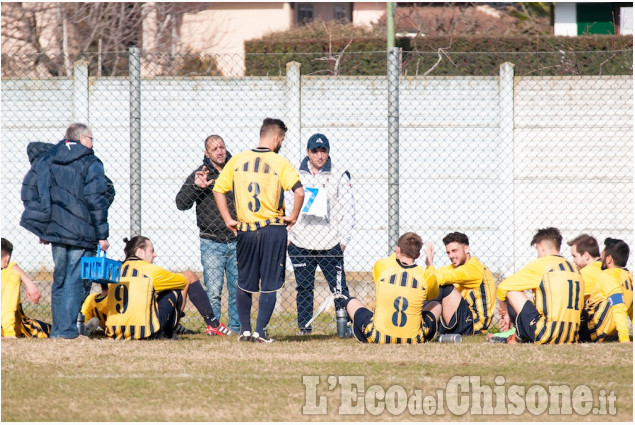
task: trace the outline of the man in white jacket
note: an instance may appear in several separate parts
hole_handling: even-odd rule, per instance
[[[301,163],[299,173],[306,195],[299,219],[289,232],[289,256],[293,265],[297,286],[298,326],[302,335],[311,334],[312,328],[305,325],[312,319],[314,298],[313,293],[316,268],[320,267],[333,294],[342,294],[348,297],[349,293],[345,278],[343,254],[351,238],[355,220],[354,201],[350,174],[347,170],[334,167],[329,156],[330,146],[328,138],[324,134],[316,133],[309,138],[307,145],[307,155]],[[344,298],[335,298],[336,309],[341,308]],[[287,209],[292,207],[290,198],[287,203]]]

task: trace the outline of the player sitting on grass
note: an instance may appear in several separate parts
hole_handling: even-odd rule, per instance
[[[15,262],[11,262],[11,257],[13,249],[13,245],[5,238],[1,238],[1,314],[1,333],[2,337],[13,338],[19,337],[36,338],[48,338],[50,331],[50,324],[26,317],[22,308],[20,296],[20,286],[21,282],[25,284],[28,298],[35,304],[38,304],[41,295],[38,289],[26,274]]]
[[[81,312],[84,317],[85,323],[85,328],[84,335],[89,336],[94,333],[97,328],[105,329],[105,325],[108,313],[107,295],[108,293],[108,284],[101,283],[101,292],[97,294],[98,293],[91,294],[85,299],[81,309]]]
[[[573,261],[579,269],[585,283],[585,287],[584,296],[586,301],[593,291],[597,279],[602,269],[602,261],[600,258],[599,246],[597,240],[593,237],[587,234],[582,234],[567,243],[571,248]]]
[[[190,299],[207,324],[207,335],[229,335],[233,333],[215,317],[209,299],[195,274],[188,270],[183,273],[174,273],[153,264],[156,255],[153,244],[147,237],[136,236],[129,240],[125,239],[125,260],[121,267],[120,283],[110,283],[107,297],[108,315],[106,322],[106,336],[118,339],[136,339],[177,338],[175,329],[189,295]]]
[[[593,291],[586,302],[582,313],[583,323],[580,333],[580,342],[595,342],[614,341],[618,339],[623,343],[630,343],[627,315],[633,318],[633,275],[625,268],[629,255],[629,246],[622,240],[607,238],[605,242],[605,247],[602,253],[602,270],[598,276]]]
[[[447,254],[452,264],[440,268],[435,271],[437,282],[439,286],[439,294],[436,300],[441,303],[443,311],[440,319],[439,334],[456,334],[469,335],[486,332],[490,325],[495,311],[495,283],[492,274],[488,268],[482,264],[478,258],[470,255],[469,241],[467,235],[454,231],[443,238]]]
[[[375,282],[376,306],[374,314],[355,298],[350,298],[346,305],[348,315],[353,319],[354,336],[360,341],[366,343],[392,344],[409,343],[421,343],[431,340],[436,332],[436,324],[441,311],[441,305],[435,301],[429,302],[424,308],[424,303],[436,295],[437,291],[434,272],[431,267],[434,249],[430,242],[425,249],[427,270],[415,264],[415,259],[419,257],[423,243],[421,237],[414,233],[408,232],[399,238],[396,249],[396,254],[379,260],[373,267],[373,277]]]
[[[501,318],[499,324],[500,331],[507,331],[514,323],[517,331],[506,340],[510,343],[518,341],[545,344],[577,343],[580,323],[580,316],[583,303],[584,281],[577,267],[559,254],[562,238],[559,230],[555,228],[547,228],[538,230],[530,244],[536,248],[538,258],[532,261],[516,273],[506,279],[498,285],[497,294]],[[528,298],[524,290],[532,290],[534,297],[533,303]],[[491,342],[502,342],[492,338]]]

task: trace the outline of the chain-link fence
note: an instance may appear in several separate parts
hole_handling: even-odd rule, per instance
[[[50,321],[50,292],[53,266],[50,246],[39,245],[37,238],[18,225],[23,208],[20,198],[21,182],[29,167],[25,146],[32,141],[57,142],[71,122],[86,122],[93,131],[95,151],[118,192],[109,213],[111,258],[123,259],[123,238],[139,232],[153,240],[159,265],[175,271],[190,269],[203,278],[195,208],[181,212],[174,199],[189,175],[202,164],[205,138],[211,134],[222,135],[230,154],[256,147],[263,117],[280,118],[290,127],[280,153],[298,167],[306,154],[307,139],[314,133],[323,133],[330,139],[330,155],[334,168],[350,171],[354,197],[355,226],[344,253],[346,278],[351,294],[373,307],[374,287],[370,271],[375,261],[393,251],[397,236],[410,230],[435,243],[435,266],[449,263],[441,240],[448,232],[461,231],[470,236],[471,252],[490,268],[499,282],[536,256],[528,244],[538,227],[558,226],[566,241],[585,231],[602,241],[610,235],[633,243],[633,109],[632,51],[577,55],[595,63],[608,64],[625,56],[630,62],[617,66],[625,75],[581,75],[580,67],[550,53],[533,53],[535,66],[525,66],[520,74],[511,63],[494,62],[500,57],[491,53],[487,71],[460,76],[442,76],[441,66],[451,66],[441,52],[423,65],[417,52],[377,52],[339,57],[307,56],[301,66],[284,55],[251,55],[234,63],[236,72],[227,72],[235,56],[189,56],[141,53],[133,48],[130,54],[105,55],[72,63],[65,58],[49,57],[62,65],[56,77],[44,76],[47,60],[3,55],[2,104],[2,235],[15,245],[13,257],[35,281],[44,295],[38,307],[25,302],[27,315]],[[297,334],[296,282],[291,261],[287,261],[286,276],[269,329],[274,334]],[[314,333],[335,333],[333,304],[313,322]],[[318,270],[315,283],[314,312],[331,293],[322,273]],[[189,307],[184,325],[202,329],[203,319]],[[384,74],[354,71],[367,64],[384,67]],[[222,320],[227,321],[227,290],[223,289]],[[309,236],[317,242],[325,235],[318,232]],[[117,71],[125,64],[129,76]],[[561,254],[571,255],[565,243]],[[466,66],[455,58],[453,66]]]

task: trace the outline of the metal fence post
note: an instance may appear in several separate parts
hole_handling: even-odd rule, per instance
[[[301,75],[300,70],[301,64],[298,62],[290,62],[286,64],[286,78],[285,82],[287,98],[287,114],[286,119],[289,130],[287,133],[287,139],[294,148],[292,154],[296,163],[300,161],[302,157],[301,122]]]
[[[499,258],[502,267],[507,270],[516,270],[515,231],[516,227],[515,218],[514,149],[514,64],[507,62],[500,65],[499,98],[500,117],[499,138],[499,144],[501,151],[501,178],[503,194],[503,199],[509,200],[506,209],[507,213],[502,216],[501,231],[508,236],[502,239],[503,246],[500,252],[506,254]]]
[[[130,237],[141,234],[142,229],[141,222],[141,71],[140,48],[132,45],[129,49],[129,90],[130,112]]]
[[[399,236],[399,88],[400,48],[392,47],[388,52],[388,64],[387,68],[388,90],[388,200],[388,253],[395,249]]]
[[[88,125],[89,121],[89,105],[88,82],[88,69],[89,63],[84,60],[79,60],[74,62],[73,79],[73,91],[74,121]]]

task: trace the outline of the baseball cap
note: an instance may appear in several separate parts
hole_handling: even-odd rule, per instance
[[[330,151],[330,147],[328,138],[324,135],[320,133],[316,133],[309,138],[307,145],[307,149],[311,150],[322,147],[329,151]]]

